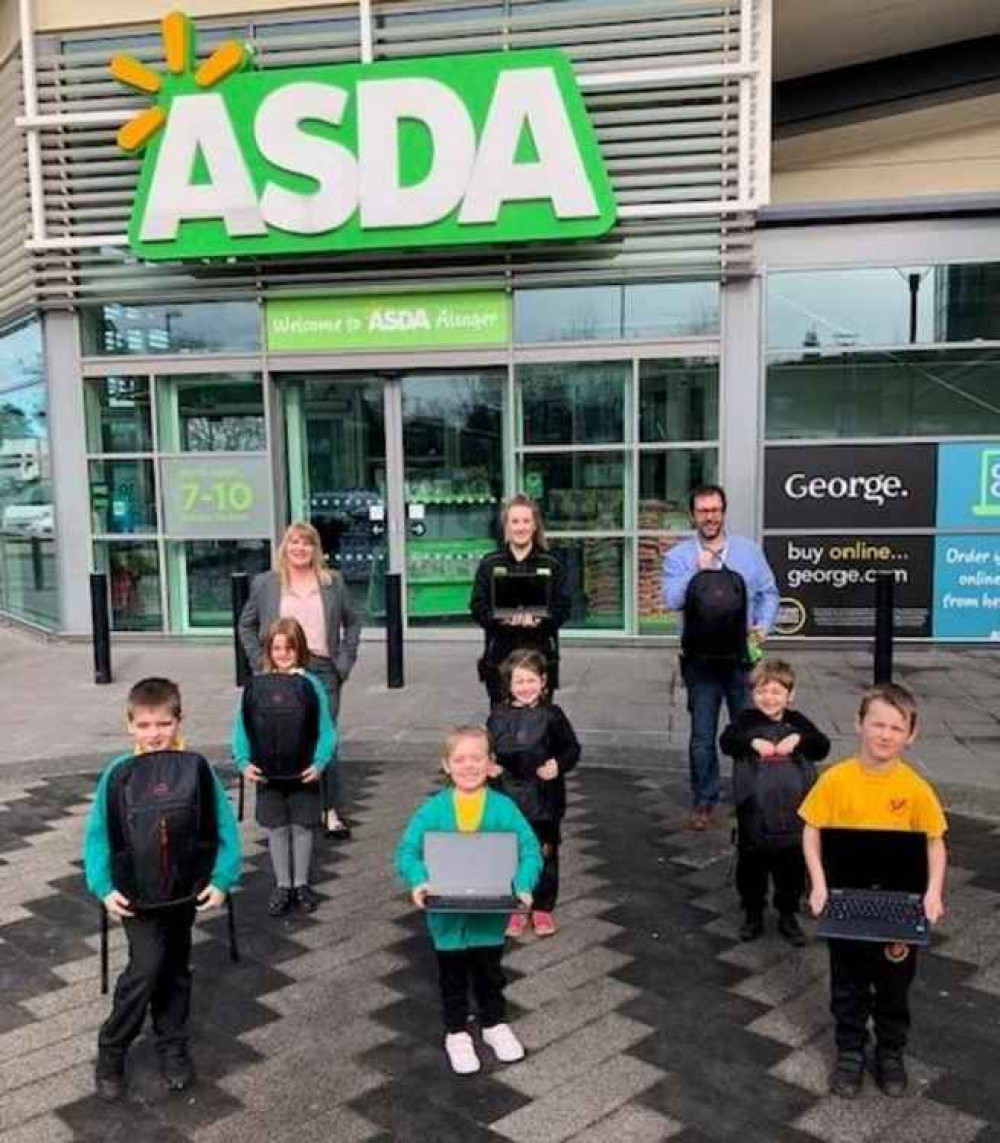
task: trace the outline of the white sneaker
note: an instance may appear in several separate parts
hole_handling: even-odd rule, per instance
[[[502,1023],[482,1030],[483,1041],[492,1049],[498,1060],[503,1063],[511,1063],[519,1061],[525,1057],[525,1050],[507,1023]]]
[[[480,1070],[481,1064],[476,1052],[471,1036],[466,1032],[459,1032],[446,1034],[444,1045],[453,1071],[460,1075],[474,1074]]]

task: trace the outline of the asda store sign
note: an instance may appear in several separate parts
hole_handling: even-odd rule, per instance
[[[156,95],[156,106],[121,129],[119,144],[145,153],[129,234],[131,247],[141,257],[154,260],[290,254],[464,244],[513,243],[594,237],[609,230],[616,215],[609,181],[568,59],[558,50],[540,50],[399,60],[372,64],[253,71],[240,44],[225,45],[195,69],[190,25],[177,13],[163,22],[169,74],[162,77],[127,57],[116,57],[111,70],[121,81]]]

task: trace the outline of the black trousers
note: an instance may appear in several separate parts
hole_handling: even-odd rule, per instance
[[[799,847],[790,847],[772,851],[744,848],[739,849],[736,870],[736,886],[744,909],[749,913],[762,913],[767,903],[768,879],[773,881],[773,902],[780,915],[793,915],[797,913],[805,889],[806,869],[803,853]]]
[[[185,904],[123,919],[123,923],[129,947],[129,962],[116,983],[111,1014],[99,1030],[98,1055],[120,1060],[142,1029],[147,1010],[151,1011],[158,1050],[168,1053],[184,1050],[187,1044],[192,984],[190,965],[194,904]]]
[[[506,981],[502,966],[503,945],[437,952],[443,1019],[447,1033],[465,1031],[470,1012],[469,999],[470,989],[475,998],[481,1027],[488,1028],[504,1022],[506,1007],[503,991]]]
[[[540,877],[533,891],[533,909],[552,913],[556,904],[559,887],[559,825],[532,822],[532,827],[542,849],[543,865]]]
[[[861,1051],[865,1046],[869,1017],[873,1019],[877,1043],[880,1048],[901,1051],[905,1047],[910,1025],[909,992],[916,970],[917,950],[914,946],[886,945],[862,941],[830,940],[831,990],[831,1011],[836,1022],[835,1037],[838,1050]],[[906,956],[900,960],[897,955],[905,948]]]

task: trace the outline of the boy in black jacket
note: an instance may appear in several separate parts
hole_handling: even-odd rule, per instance
[[[791,666],[780,659],[765,659],[751,673],[753,707],[738,714],[719,739],[722,751],[734,758],[733,795],[737,818],[737,856],[736,883],[745,915],[740,931],[740,940],[751,941],[762,935],[769,875],[774,882],[774,903],[779,912],[779,933],[793,945],[803,946],[806,938],[796,916],[805,887],[806,869],[801,847],[802,825],[797,810],[816,780],[815,763],[828,755],[830,741],[802,714],[789,708],[794,695],[795,677]]]

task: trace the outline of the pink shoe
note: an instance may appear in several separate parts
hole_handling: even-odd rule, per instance
[[[515,913],[510,916],[506,930],[506,936],[513,938],[520,938],[524,936],[527,930],[528,918],[526,913]]]
[[[549,912],[539,911],[532,912],[532,919],[534,931],[537,936],[541,937],[554,935],[558,931],[553,914]]]

